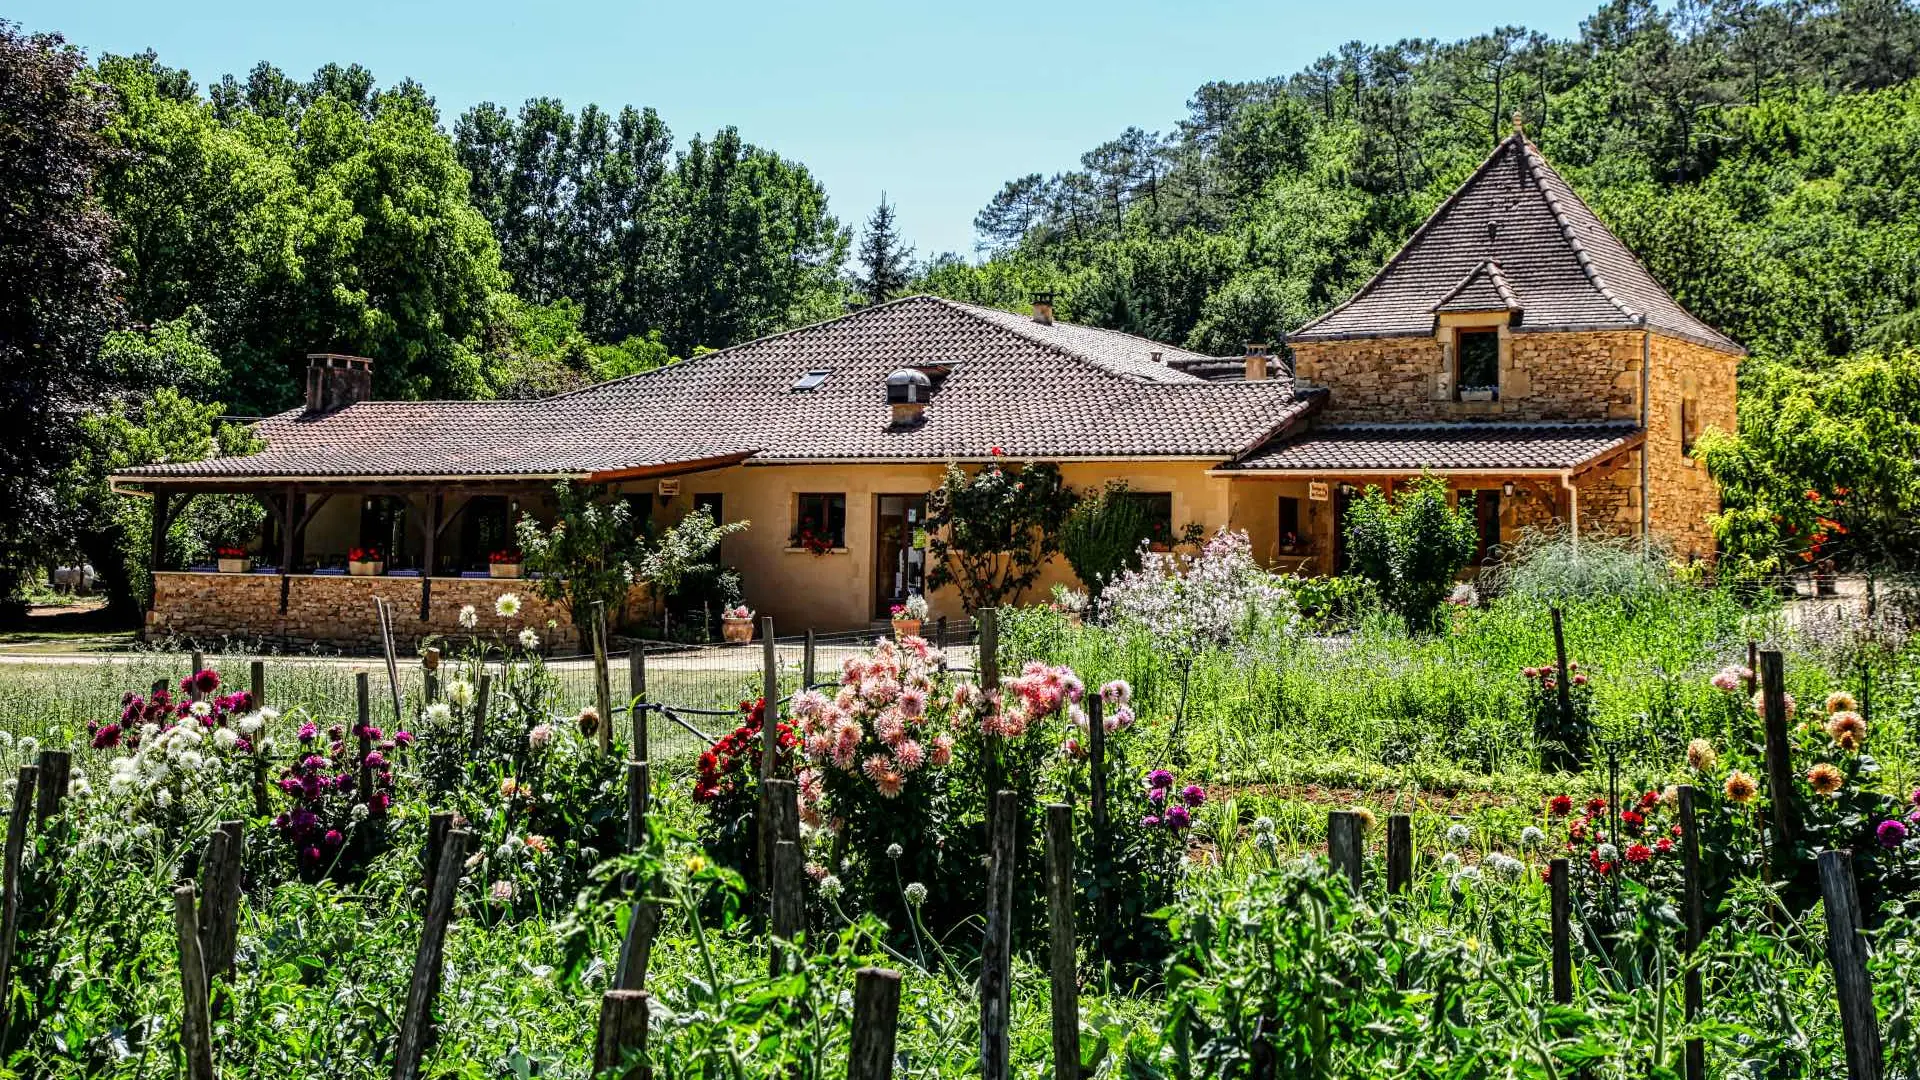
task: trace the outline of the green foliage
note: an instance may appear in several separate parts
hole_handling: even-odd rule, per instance
[[[1385,604],[1403,618],[1411,630],[1432,629],[1441,605],[1453,589],[1455,577],[1473,557],[1478,541],[1472,510],[1452,505],[1445,480],[1428,475],[1397,491],[1391,501],[1377,486],[1369,486],[1362,498],[1351,506],[1347,528],[1347,548],[1356,574],[1373,582]]]
[[[1570,604],[1585,598],[1606,596],[1630,607],[1642,601],[1657,602],[1679,585],[1663,550],[1644,547],[1639,538],[1596,534],[1582,536],[1577,546],[1565,531],[1547,529],[1527,531],[1503,551],[1500,563],[1485,570],[1477,581],[1482,593],[1505,595],[1543,605]]]
[[[602,607],[609,626],[616,624],[630,585],[636,580],[635,564],[643,553],[631,522],[631,512],[624,500],[609,500],[605,486],[560,481],[554,485],[555,521],[547,527],[528,514],[515,524],[515,533],[526,568],[540,575],[536,587],[542,597],[567,604],[575,626],[588,627],[595,624],[596,607]]]
[[[1722,488],[1724,509],[1714,523],[1724,557],[1737,572],[1770,573],[1822,559],[1902,569],[1920,568],[1920,538],[1913,529],[1920,496],[1920,350],[1906,349],[1883,355],[1862,355],[1818,371],[1780,362],[1752,362],[1746,372],[1739,434],[1708,432],[1697,451]]]
[[[1097,596],[1099,590],[1126,570],[1139,568],[1141,547],[1149,540],[1151,522],[1147,509],[1141,500],[1131,496],[1124,481],[1110,481],[1104,488],[1079,500],[1060,525],[1061,550],[1081,582]]]
[[[1004,468],[997,457],[970,475],[957,464],[948,465],[940,487],[930,494],[928,509],[929,589],[956,586],[968,611],[998,606],[1017,597],[1037,579],[1042,567],[1059,548],[1058,524],[1076,502],[1073,492],[1062,480],[1058,466],[1047,462],[1029,463],[1017,471]]]

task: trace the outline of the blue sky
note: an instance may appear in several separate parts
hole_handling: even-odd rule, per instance
[[[860,223],[884,192],[898,205],[902,230],[923,256],[945,250],[972,253],[972,215],[1008,178],[1074,167],[1081,152],[1132,125],[1167,131],[1182,117],[1188,93],[1205,81],[1287,75],[1348,40],[1453,39],[1509,23],[1567,36],[1599,0],[1484,0],[1458,5],[1419,0],[1347,0],[1312,3],[1117,0],[955,4],[634,2],[510,3],[494,0],[388,0],[374,4],[285,0],[14,0],[5,15],[32,30],[58,30],[92,54],[155,48],[166,63],[187,68],[202,85],[265,59],[302,78],[327,61],[363,63],[385,84],[411,75],[436,97],[446,123],[478,100],[517,105],[531,96],[556,96],[571,106],[654,105],[680,140],[732,123],[749,140],[804,162],[821,178],[842,221]]]

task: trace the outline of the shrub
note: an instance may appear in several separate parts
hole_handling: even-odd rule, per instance
[[[940,487],[930,494],[928,510],[929,590],[955,585],[968,611],[1002,605],[1031,586],[1050,557],[1059,550],[1059,525],[1076,501],[1054,463],[1029,463],[1016,473],[1003,467],[996,452],[995,458],[970,476],[956,464],[949,464]]]
[[[1577,546],[1565,529],[1527,531],[1508,549],[1500,563],[1483,576],[1486,592],[1558,607],[1581,599],[1610,598],[1632,605],[1658,600],[1677,586],[1665,549],[1645,545],[1637,538],[1595,534],[1581,537]]]
[[[1130,494],[1125,481],[1110,481],[1105,488],[1080,500],[1067,515],[1060,529],[1062,551],[1078,578],[1096,598],[1106,585],[1125,571],[1139,568],[1143,545],[1150,539],[1151,524],[1145,504]]]
[[[1472,511],[1450,504],[1446,481],[1428,474],[1398,492],[1391,501],[1378,487],[1369,486],[1361,500],[1352,505],[1347,531],[1348,546],[1355,571],[1375,584],[1385,604],[1404,619],[1410,631],[1422,632],[1434,629],[1440,608],[1451,593],[1456,575],[1470,562],[1478,545],[1478,538]]]

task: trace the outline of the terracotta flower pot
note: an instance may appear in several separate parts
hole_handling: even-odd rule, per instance
[[[912,619],[893,619],[892,626],[897,637],[902,638],[919,636],[923,625],[922,620]]]
[[[494,563],[489,566],[490,577],[498,579],[519,579],[522,575],[522,563]]]
[[[722,618],[723,639],[729,643],[741,644],[750,643],[754,636],[754,620],[750,618],[743,619],[733,618]]]
[[[240,574],[249,572],[251,565],[251,558],[219,558],[216,562],[220,573]]]

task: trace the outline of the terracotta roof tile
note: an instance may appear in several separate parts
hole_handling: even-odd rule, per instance
[[[293,411],[259,423],[267,448],[259,454],[126,470],[126,479],[178,477],[236,478],[579,475],[751,455],[755,461],[980,459],[998,449],[1013,458],[1138,457],[1230,457],[1253,447],[1319,404],[1322,392],[1297,393],[1290,380],[1214,383],[1150,358],[1152,352],[1184,361],[1198,355],[1124,334],[1061,323],[1044,325],[1004,312],[923,296],[897,301],[538,402],[366,402],[316,416]],[[887,375],[902,367],[944,368],[920,424],[893,427],[884,388]],[[795,381],[812,370],[828,372],[816,389],[795,392]]]
[[[1513,297],[1524,304],[1524,316],[1515,323],[1515,331],[1570,329],[1638,329],[1641,324],[1729,352],[1744,352],[1736,343],[1684,310],[1521,134],[1505,139],[1479,168],[1420,226],[1396,255],[1351,298],[1288,336],[1293,341],[1432,333],[1435,310],[1466,310],[1450,305],[1455,293],[1473,285],[1476,269],[1491,261]]]
[[[1227,468],[1252,471],[1435,471],[1496,469],[1555,470],[1575,468],[1631,444],[1640,432],[1632,423],[1460,423],[1444,424],[1344,424],[1319,426],[1300,435],[1280,438]]]

